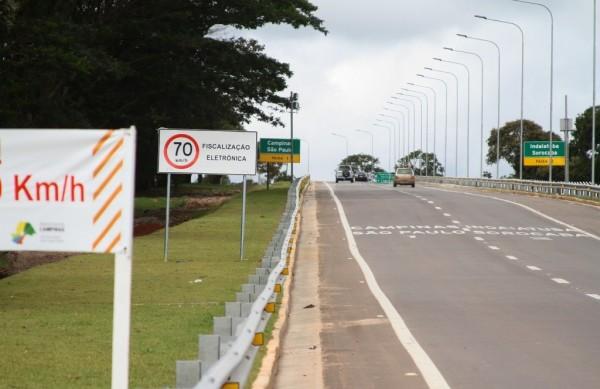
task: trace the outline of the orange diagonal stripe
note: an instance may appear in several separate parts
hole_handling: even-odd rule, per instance
[[[108,247],[105,252],[108,253],[110,253],[116,245],[120,242],[121,238],[121,234],[119,233],[113,240]]]
[[[95,241],[93,245],[93,249],[95,250],[98,245],[104,238],[108,233],[114,225],[120,218],[122,215],[122,210],[119,210]]]
[[[94,217],[93,222],[94,224],[99,220],[106,210],[114,200],[122,191],[123,187],[122,184],[117,187],[105,202],[98,212],[96,214]]]
[[[96,168],[93,173],[93,177],[95,178],[105,166],[108,162],[114,155],[123,145],[124,144],[124,140],[122,137],[119,141],[110,151]]]
[[[94,148],[93,151],[93,155],[96,155],[98,152],[106,142],[112,135],[114,131],[114,130],[110,129],[112,130],[107,131],[97,143]]]
[[[125,163],[122,159],[113,169],[110,173],[94,193],[93,197],[95,201],[103,191],[108,184],[114,177],[117,172],[122,168],[124,164]]]

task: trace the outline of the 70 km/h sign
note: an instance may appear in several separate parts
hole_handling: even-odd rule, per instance
[[[233,131],[187,130],[159,129],[159,144],[158,173],[187,174],[213,174],[252,175],[256,174],[256,153],[257,132]]]

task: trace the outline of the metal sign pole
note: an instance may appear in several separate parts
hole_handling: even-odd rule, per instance
[[[246,175],[243,175],[243,183],[242,206],[241,228],[240,237],[240,260],[244,260],[244,244],[245,232],[246,210],[246,198],[247,190]]]
[[[113,389],[129,387],[129,363],[130,341],[132,266],[133,247],[134,193],[135,184],[136,134],[134,127],[125,135],[128,152],[125,160],[126,166],[123,177],[124,195],[129,206],[124,207],[124,218],[123,229],[124,249],[115,254],[115,271],[114,286],[112,356],[111,385]]]
[[[169,172],[167,175],[167,184],[166,207],[165,225],[164,246],[164,262],[168,262],[168,249],[169,233],[170,211],[171,184],[171,175]]]

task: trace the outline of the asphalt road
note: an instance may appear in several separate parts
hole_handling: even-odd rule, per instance
[[[478,191],[436,185],[398,188],[368,184],[318,184],[314,192],[318,205],[321,313],[324,327],[321,337],[325,387],[415,387],[496,388],[600,388],[600,208],[560,200]]]

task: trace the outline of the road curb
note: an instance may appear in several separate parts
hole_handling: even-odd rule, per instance
[[[290,244],[291,248],[288,258],[288,267],[290,270],[290,275],[285,279],[283,287],[283,295],[278,312],[278,316],[274,325],[271,338],[267,344],[267,350],[266,354],[263,358],[258,374],[252,385],[252,389],[270,389],[274,388],[275,378],[278,372],[279,362],[281,355],[281,349],[282,341],[286,334],[288,329],[290,311],[291,307],[291,291],[294,280],[294,273],[296,258],[296,251],[300,230],[304,197],[305,192],[312,189],[312,183],[310,183],[301,194],[300,205],[297,219],[294,224],[294,233]]]

